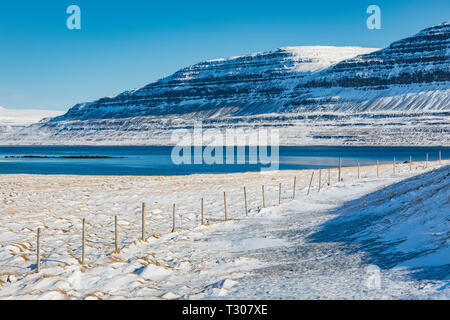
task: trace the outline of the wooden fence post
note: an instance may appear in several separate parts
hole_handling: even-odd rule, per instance
[[[279,206],[281,203],[281,198],[282,188],[281,190],[282,186],[282,185],[283,184],[279,183]]]
[[[37,273],[41,272],[40,271],[40,233],[41,229],[39,227],[37,230]]]
[[[342,161],[340,156],[339,158],[339,165],[338,178],[338,182],[341,182],[341,171]]]
[[[396,170],[396,160],[394,156],[393,161],[393,173],[395,176]]]
[[[82,221],[82,253],[81,264],[84,265],[85,263],[85,218],[83,218]]]
[[[428,153],[426,153],[426,168],[428,168]]]
[[[248,213],[247,198],[246,188],[244,185],[244,197],[245,211],[246,217],[248,217]]]
[[[379,161],[377,160],[376,164],[377,178],[379,177]]]
[[[226,192],[223,193],[224,197],[224,207],[225,221],[229,220],[227,218],[227,209],[226,196]]]
[[[173,234],[176,230],[176,206],[177,205],[173,204],[173,223],[172,232]]]
[[[307,195],[309,195],[312,182],[314,174],[314,172],[313,170],[311,177],[308,189]]]
[[[296,187],[296,176],[294,176],[293,192],[292,200],[293,198],[293,200],[295,199]]]
[[[319,189],[318,189],[320,192],[321,188],[321,178],[322,174],[321,173],[321,169],[319,169]]]
[[[358,160],[358,179],[360,179],[360,163]]]
[[[410,167],[410,171],[412,171],[412,157],[410,154],[410,162],[409,160]]]
[[[118,220],[117,216],[114,217],[115,229],[114,228],[115,236],[115,251],[117,252],[119,251],[118,240]]]
[[[328,168],[328,186],[331,186],[331,168]]]
[[[266,208],[265,198],[264,185],[262,185],[262,194],[263,208]]]
[[[141,238],[144,242],[145,240],[145,204],[143,201],[142,205],[141,214],[142,222],[141,220],[142,227],[142,231]]]
[[[204,225],[204,198],[201,198],[201,225]]]
[[[441,150],[439,150],[439,165],[441,165]]]

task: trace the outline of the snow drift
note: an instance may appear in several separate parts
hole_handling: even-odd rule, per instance
[[[364,262],[388,269],[399,266],[417,269],[417,276],[423,278],[426,274],[427,279],[448,279],[450,272],[450,243],[449,238],[450,222],[450,166],[446,166],[437,170],[404,180],[350,202],[333,212],[337,217],[323,225],[322,229],[310,237],[315,241],[332,241],[357,244],[359,250],[363,250],[368,253]]]

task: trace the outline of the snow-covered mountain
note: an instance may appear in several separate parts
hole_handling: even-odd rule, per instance
[[[400,40],[381,50],[371,48],[349,47],[287,47],[267,52],[202,62],[180,70],[172,75],[138,89],[127,91],[112,97],[106,97],[93,102],[77,104],[65,114],[29,127],[8,137],[7,143],[33,143],[168,144],[173,129],[191,127],[193,119],[202,119],[206,125],[219,128],[230,127],[254,128],[260,126],[280,128],[282,144],[438,144],[450,145],[450,21],[421,31],[414,36]]]
[[[311,108],[320,107],[337,111],[402,110],[442,110],[450,108],[450,21],[424,30],[414,36],[395,42],[385,49],[362,55],[343,61],[311,77],[306,83],[299,83],[293,93],[291,102],[287,107]]]
[[[70,109],[66,115],[54,119],[55,121],[115,118],[125,118],[138,116],[182,114],[194,113],[205,117],[229,115],[257,114],[282,111],[284,101],[289,99],[290,92],[310,74],[324,69],[343,60],[354,57],[359,54],[370,53],[377,49],[373,49],[354,47],[328,47],[314,46],[312,47],[290,47],[282,48],[272,51],[225,59],[220,59],[202,62],[180,70],[172,75],[139,89],[124,92],[116,96],[103,98],[93,102],[79,104]]]

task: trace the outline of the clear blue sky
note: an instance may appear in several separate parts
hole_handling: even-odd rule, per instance
[[[396,40],[413,34],[424,28],[450,19],[450,0],[419,1],[415,0],[358,1],[294,0],[267,0],[248,1],[244,0],[210,1],[185,0],[181,1],[123,0],[108,1],[98,0],[43,0],[39,1],[1,0],[0,5],[0,107],[13,108],[67,109],[78,102],[88,101],[144,85],[170,74],[182,67],[204,60],[269,50],[288,45],[347,45],[373,47],[383,47]],[[380,5],[382,15],[382,30],[367,30],[366,25],[366,8],[372,4]],[[72,4],[80,5],[82,17],[82,30],[68,30],[66,26],[66,8]]]

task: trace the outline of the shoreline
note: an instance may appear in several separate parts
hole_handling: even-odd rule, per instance
[[[16,156],[12,155],[10,156],[4,156],[5,159],[124,159],[127,157],[120,157],[122,156],[117,157],[113,156],[88,156],[90,155],[82,156],[38,156],[32,155]]]
[[[319,168],[291,169],[282,169],[266,171],[260,171],[227,172],[209,173],[192,173],[188,174],[160,175],[114,175],[82,174],[53,174],[31,173],[0,173],[0,176],[32,176],[55,177],[61,176],[62,177],[91,177],[100,178],[104,177],[141,178],[166,178],[175,177],[179,178],[183,177],[204,176],[215,176],[251,174],[270,175],[275,175],[279,173],[298,173],[322,170],[325,174],[329,170],[338,170],[338,166],[333,167]],[[391,169],[394,163],[390,162],[380,162],[379,165],[380,170],[382,167],[389,166]],[[369,168],[376,168],[377,164],[372,164],[368,165],[360,165],[360,169]],[[426,165],[426,161],[413,161],[411,165]],[[342,165],[341,170],[350,169],[357,169],[359,166],[346,166]],[[405,165],[409,165],[409,161],[405,162],[401,161],[396,163],[396,166]],[[428,163],[430,165],[434,163],[438,164],[439,160],[429,160]],[[450,159],[442,159],[441,162],[443,163],[447,162],[450,163]]]

